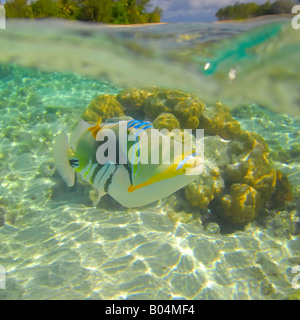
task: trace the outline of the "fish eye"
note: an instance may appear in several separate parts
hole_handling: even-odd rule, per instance
[[[69,159],[69,164],[70,162],[71,167],[76,168],[80,167],[79,166],[79,159],[74,157]]]

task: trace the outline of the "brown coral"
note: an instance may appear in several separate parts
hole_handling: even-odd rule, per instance
[[[169,112],[172,110],[171,109],[167,107],[164,100],[160,99],[160,97],[156,95],[152,94],[151,94],[145,99],[144,106],[144,111],[146,116],[152,121],[161,113],[165,112]]]
[[[92,101],[89,105],[88,107],[82,115],[82,119],[89,122],[97,122],[101,120],[101,119],[104,120],[115,117],[122,116],[124,115],[124,111],[122,105],[116,100],[115,96],[104,94],[105,95],[100,95],[93,100]]]
[[[201,114],[203,106],[199,101],[198,99],[189,97],[191,98],[179,101],[176,105],[173,110],[174,115],[179,119],[182,128],[193,129],[197,128],[199,124],[199,118]]]
[[[220,213],[224,216],[231,222],[235,224],[246,223],[251,221],[255,218],[260,207],[261,206],[260,195],[255,189],[250,186],[246,184],[240,184],[236,183],[236,184],[231,185],[229,193],[221,198],[221,208]]]
[[[192,95],[187,93],[181,92],[177,90],[166,90],[165,93],[166,105],[177,118],[179,120],[181,128],[188,129],[194,129],[198,127],[199,123],[199,118],[203,111],[204,105],[199,99]],[[160,92],[159,96],[163,95]]]
[[[124,90],[118,94],[117,99],[126,109],[127,114],[134,117],[138,114],[140,116],[145,115],[151,122],[162,113],[172,113],[176,116],[180,123],[180,127],[194,129],[198,127],[199,123],[199,118],[205,105],[197,98],[190,94],[172,89],[164,89],[153,87],[154,88],[142,89],[136,89]]]
[[[210,170],[206,169],[204,173],[198,177],[198,179],[192,182],[185,187],[185,196],[192,206],[195,206],[201,209],[206,209],[213,198],[221,193],[223,186],[223,182],[220,176],[219,170],[217,167]]]
[[[126,110],[139,110],[144,107],[143,106],[145,100],[150,94],[150,92],[146,89],[141,89],[131,88],[133,89],[129,89],[123,90],[118,94],[116,98],[123,106]]]
[[[256,143],[253,149],[247,154],[237,162],[227,166],[226,171],[227,177],[230,183],[240,183],[247,184],[252,187],[256,190],[260,192],[263,198],[267,200],[275,190],[276,178],[276,172],[271,166],[267,158],[267,154],[262,146],[258,143]]]
[[[237,121],[232,118],[229,109],[220,103],[217,103],[213,106],[205,107],[200,117],[199,127],[204,129],[207,134],[214,135],[218,135],[225,139],[232,139],[236,136],[240,134],[241,130],[240,125]]]
[[[153,122],[154,129],[155,128],[159,130],[164,129],[171,131],[174,129],[178,129],[180,128],[180,124],[177,118],[171,113],[161,113]]]

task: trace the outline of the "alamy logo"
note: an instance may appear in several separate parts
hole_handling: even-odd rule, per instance
[[[0,30],[2,29],[6,29],[6,20],[5,7],[2,5],[0,5]]]
[[[296,16],[292,18],[291,24],[294,30],[296,30],[300,29],[300,5],[295,5],[292,9],[291,13],[294,14],[296,14]]]
[[[1,264],[0,267],[0,289],[5,289],[6,287],[6,278],[5,269]]]
[[[185,129],[182,131],[175,129],[171,131],[164,129],[159,130],[152,128],[148,124],[142,122],[137,124],[138,129],[127,131],[128,125],[127,121],[119,121],[117,130],[103,127],[97,132],[96,141],[102,141],[96,152],[96,156],[97,162],[101,165],[108,163],[129,164],[135,165],[142,164],[151,164],[158,165],[162,164],[169,165],[177,165],[176,170],[183,169],[187,175],[197,175],[201,173],[203,169],[204,149],[204,129],[196,129],[194,143],[192,141],[192,129]],[[140,129],[141,126],[146,126],[149,130]],[[126,149],[128,152],[123,153]]]

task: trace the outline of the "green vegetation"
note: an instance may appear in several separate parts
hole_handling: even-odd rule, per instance
[[[243,19],[255,17],[263,15],[279,14],[288,13],[290,14],[293,6],[297,4],[296,2],[289,0],[277,0],[272,3],[268,1],[261,5],[253,2],[247,3],[236,2],[233,6],[229,6],[222,8],[217,11],[216,16],[218,20],[235,19]]]
[[[150,0],[37,0],[33,1],[23,0],[9,0],[4,4],[7,18],[41,18],[50,17],[97,22],[117,24],[125,24],[148,23],[160,22],[162,11],[158,6],[152,11],[147,10],[151,5],[149,4]]]

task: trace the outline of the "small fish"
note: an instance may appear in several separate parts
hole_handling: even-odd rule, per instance
[[[136,120],[128,117],[110,119],[103,123],[92,124],[80,119],[74,127],[69,140],[64,132],[59,133],[55,138],[53,148],[53,154],[58,172],[70,188],[75,182],[75,172],[79,173],[81,177],[95,187],[98,191],[98,197],[94,203],[95,207],[103,195],[108,194],[125,207],[137,207],[146,205],[169,195],[196,179],[202,168],[202,160],[195,154],[195,150],[190,149],[186,152],[181,151],[177,153],[173,150],[182,150],[182,145],[170,135],[166,135],[155,129],[150,122]],[[117,137],[109,141],[108,131]],[[194,170],[193,174],[186,174],[189,169]],[[99,160],[99,153],[102,158]]]

